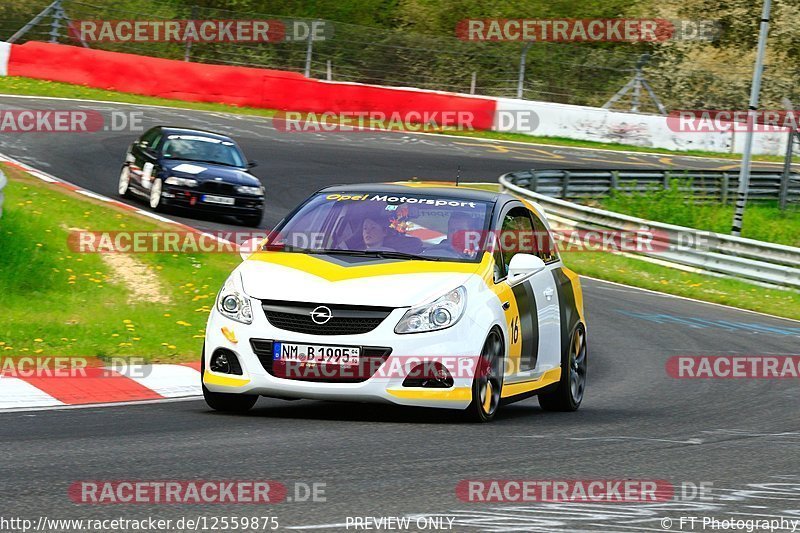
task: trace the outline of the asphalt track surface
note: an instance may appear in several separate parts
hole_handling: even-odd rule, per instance
[[[202,400],[0,414],[0,517],[122,518],[221,516],[276,516],[282,528],[318,531],[344,531],[347,517],[420,515],[455,519],[451,531],[663,531],[667,516],[671,531],[702,531],[701,519],[800,519],[800,397],[796,380],[677,380],[665,372],[665,361],[676,355],[797,355],[800,323],[584,279],[590,349],[589,388],[580,412],[565,414],[544,413],[533,399],[506,407],[490,425],[458,423],[449,412],[371,405],[261,399],[248,416],[230,416],[209,412]],[[301,199],[327,183],[450,178],[460,163],[465,180],[490,181],[502,172],[524,168],[610,167],[635,163],[641,167],[726,166],[729,162],[658,156],[632,155],[403,134],[373,133],[319,135],[278,133],[266,119],[238,118],[221,114],[143,108],[147,125],[159,123],[204,127],[233,133],[250,157],[260,160],[259,175],[271,193],[265,224],[273,224]],[[326,502],[285,502],[270,507],[194,505],[76,505],[66,496],[69,485],[78,480],[167,480],[271,479],[286,483],[324,483]],[[711,500],[681,498],[659,504],[514,504],[466,503],[457,499],[454,488],[461,479],[661,479],[674,485],[712,483]],[[105,133],[77,135],[51,134],[0,135],[0,152],[104,195],[115,194],[118,165],[133,134]],[[2,107],[129,109],[111,104],[69,103],[0,97]],[[234,228],[226,223],[175,216],[182,221],[207,229]],[[679,518],[698,516],[694,529]]]

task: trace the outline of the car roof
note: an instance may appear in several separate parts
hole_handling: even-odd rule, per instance
[[[160,126],[160,127],[165,135],[170,135],[174,134],[181,135],[197,135],[217,139],[219,140],[232,141],[232,139],[226,135],[220,134],[205,130],[178,127]]]
[[[375,193],[398,194],[420,194],[428,196],[454,198],[494,203],[501,199],[502,201],[516,199],[512,196],[507,194],[483,189],[476,188],[474,184],[464,183],[458,185],[448,182],[423,182],[368,183],[330,186],[320,190],[319,192],[332,193]]]

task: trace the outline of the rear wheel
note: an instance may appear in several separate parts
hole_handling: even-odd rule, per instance
[[[588,353],[585,330],[580,325],[573,333],[567,353],[562,358],[562,373],[560,381],[554,392],[538,395],[539,403],[542,408],[549,411],[559,411],[563,412],[576,411],[581,405],[585,392],[588,361]]]
[[[493,419],[499,407],[503,382],[504,364],[504,352],[503,343],[500,333],[496,330],[492,330],[488,335],[482,350],[472,388],[472,401],[467,410],[467,416],[474,422],[487,422]]]
[[[257,395],[234,394],[213,392],[207,389],[203,383],[202,388],[204,398],[208,406],[213,409],[221,412],[242,413],[247,411],[252,408],[258,399]],[[201,383],[205,370],[205,346],[201,360]]]

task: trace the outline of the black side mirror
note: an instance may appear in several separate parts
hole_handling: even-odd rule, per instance
[[[247,167],[249,168],[253,168],[257,166],[258,164],[259,163],[255,160],[249,160],[247,163]]]

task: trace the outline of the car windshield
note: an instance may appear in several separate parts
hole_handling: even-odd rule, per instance
[[[477,262],[481,258],[485,239],[481,238],[488,229],[491,203],[454,197],[428,196],[424,194],[370,193],[350,193],[322,193],[311,198],[297,212],[278,227],[266,244],[266,249],[305,253],[331,254],[439,261]]]
[[[239,167],[245,167],[245,161],[243,155],[233,142],[225,140],[195,135],[176,135],[167,136],[162,149],[164,159],[177,159],[191,161],[204,162]]]

